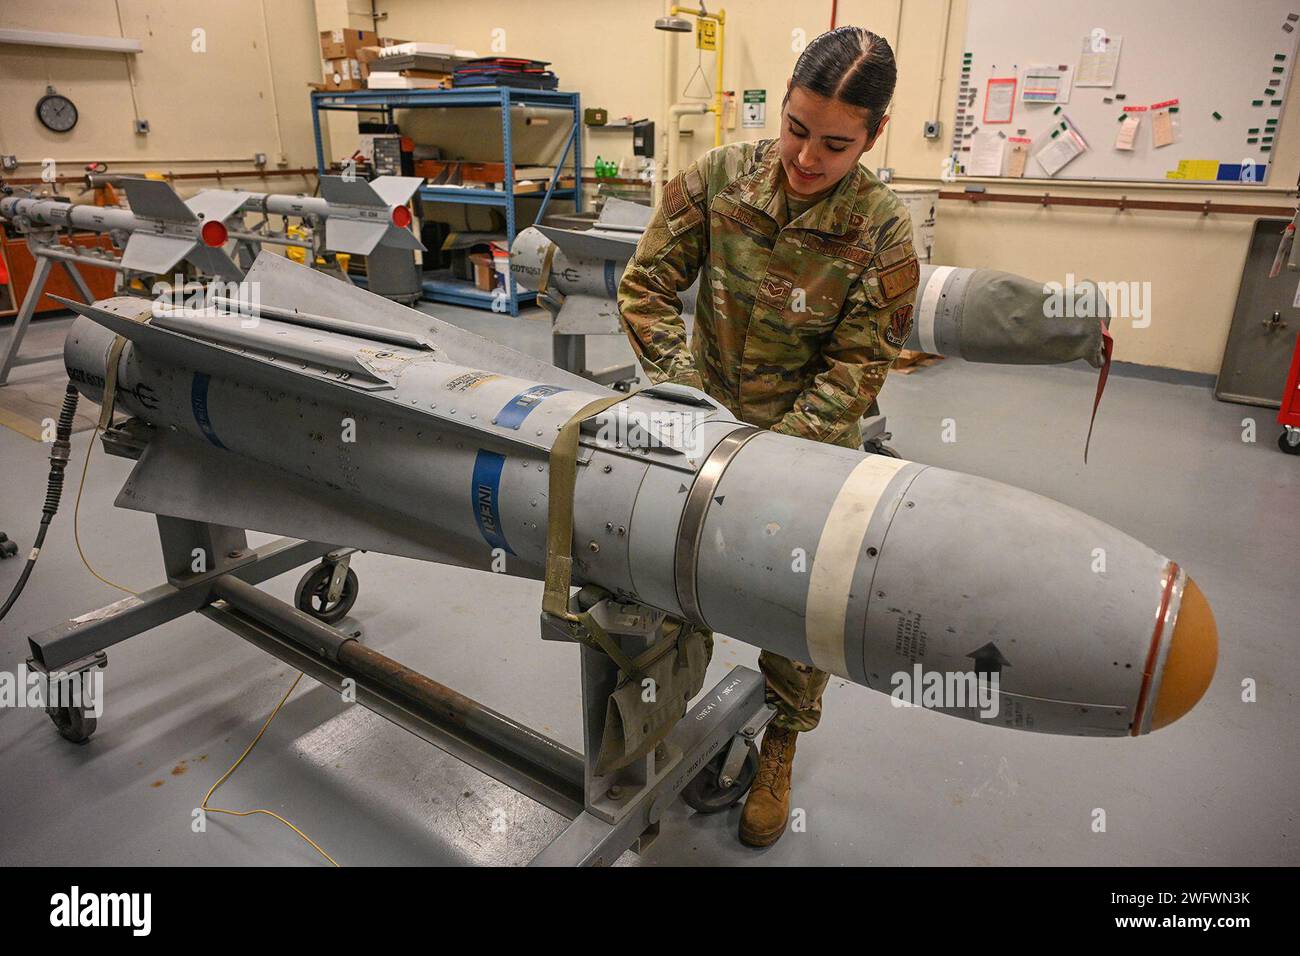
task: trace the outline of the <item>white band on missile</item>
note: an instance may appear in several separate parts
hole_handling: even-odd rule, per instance
[[[820,669],[851,680],[847,670],[844,629],[853,579],[869,523],[889,482],[908,461],[881,455],[870,455],[855,467],[839,490],[825,522],[811,568],[805,616],[807,645],[813,664]]]
[[[922,351],[938,354],[935,336],[935,322],[940,296],[948,277],[957,267],[941,266],[933,269],[924,288],[917,317],[920,346]]]

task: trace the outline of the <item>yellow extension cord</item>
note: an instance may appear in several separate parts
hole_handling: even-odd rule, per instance
[[[208,801],[216,790],[231,776],[258,743],[303,676],[300,672],[266,720],[256,736],[236,761],[212,786],[204,797],[201,808],[205,813],[216,813],[244,817],[260,814],[270,816],[291,829],[334,866],[340,866],[331,856],[294,824],[272,811],[259,808],[243,811],[208,806]],[[100,429],[96,426],[92,433],[84,461],[74,508],[74,539],[78,552],[85,567],[95,578],[112,587],[138,597],[137,592],[109,580],[96,572],[87,559],[79,540],[79,509],[88,471],[89,463]]]

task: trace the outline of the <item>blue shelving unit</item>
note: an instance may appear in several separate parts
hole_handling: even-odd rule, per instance
[[[324,174],[327,168],[320,126],[320,111],[382,112],[387,123],[393,123],[395,110],[415,108],[499,108],[502,119],[502,153],[506,177],[503,190],[454,188],[433,186],[422,187],[418,194],[423,201],[499,206],[505,208],[508,247],[513,245],[517,228],[516,201],[540,199],[536,220],[541,221],[551,199],[573,200],[577,212],[583,209],[580,94],[576,93],[499,87],[417,90],[373,90],[342,92],[316,91],[311,94],[311,106],[318,170]],[[510,112],[513,106],[557,109],[572,113],[572,127],[545,192],[515,194]],[[450,278],[425,278],[423,298],[492,310],[494,294],[479,290],[473,283]],[[510,315],[518,316],[520,304],[534,301],[537,293],[520,291],[509,274],[506,279]],[[574,166],[574,188],[555,188],[571,152]]]

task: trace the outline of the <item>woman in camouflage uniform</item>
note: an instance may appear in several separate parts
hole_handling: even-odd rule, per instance
[[[897,74],[893,53],[886,40],[858,27],[842,27],[817,37],[799,56],[782,103],[780,139],[730,144],[712,149],[672,179],[620,283],[618,299],[625,330],[651,382],[674,382],[699,388],[749,424],[817,441],[861,448],[859,419],[872,403],[909,332],[919,274],[908,213],[896,196],[858,161],[883,132]],[[768,846],[783,834],[789,815],[790,772],[797,733],[817,726],[828,675],[812,666],[763,651],[759,662],[776,715],[763,737],[759,771],[742,815],[739,837],[749,845]],[[693,336],[688,346],[679,294],[700,277]]]

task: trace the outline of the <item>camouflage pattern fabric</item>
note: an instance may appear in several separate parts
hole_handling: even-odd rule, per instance
[[[859,420],[873,402],[893,361],[910,333],[919,273],[909,213],[891,190],[859,164],[822,200],[789,220],[776,140],[715,147],[671,181],[621,280],[617,298],[625,330],[642,367],[654,384],[668,381],[699,387],[747,423],[813,440],[861,448]],[[760,657],[768,701],[777,708],[776,725],[805,732],[818,724],[828,673],[766,651]],[[700,274],[693,340],[688,345],[679,296]]]
[[[818,441],[860,448],[859,419],[875,397],[910,330],[920,269],[913,249],[910,217],[899,199],[870,172],[859,164],[819,203],[783,225],[782,169],[775,139],[715,147],[669,182],[619,286],[618,303],[632,347],[652,383],[670,381],[699,387],[748,423]],[[693,340],[688,345],[679,296],[700,274]]]

